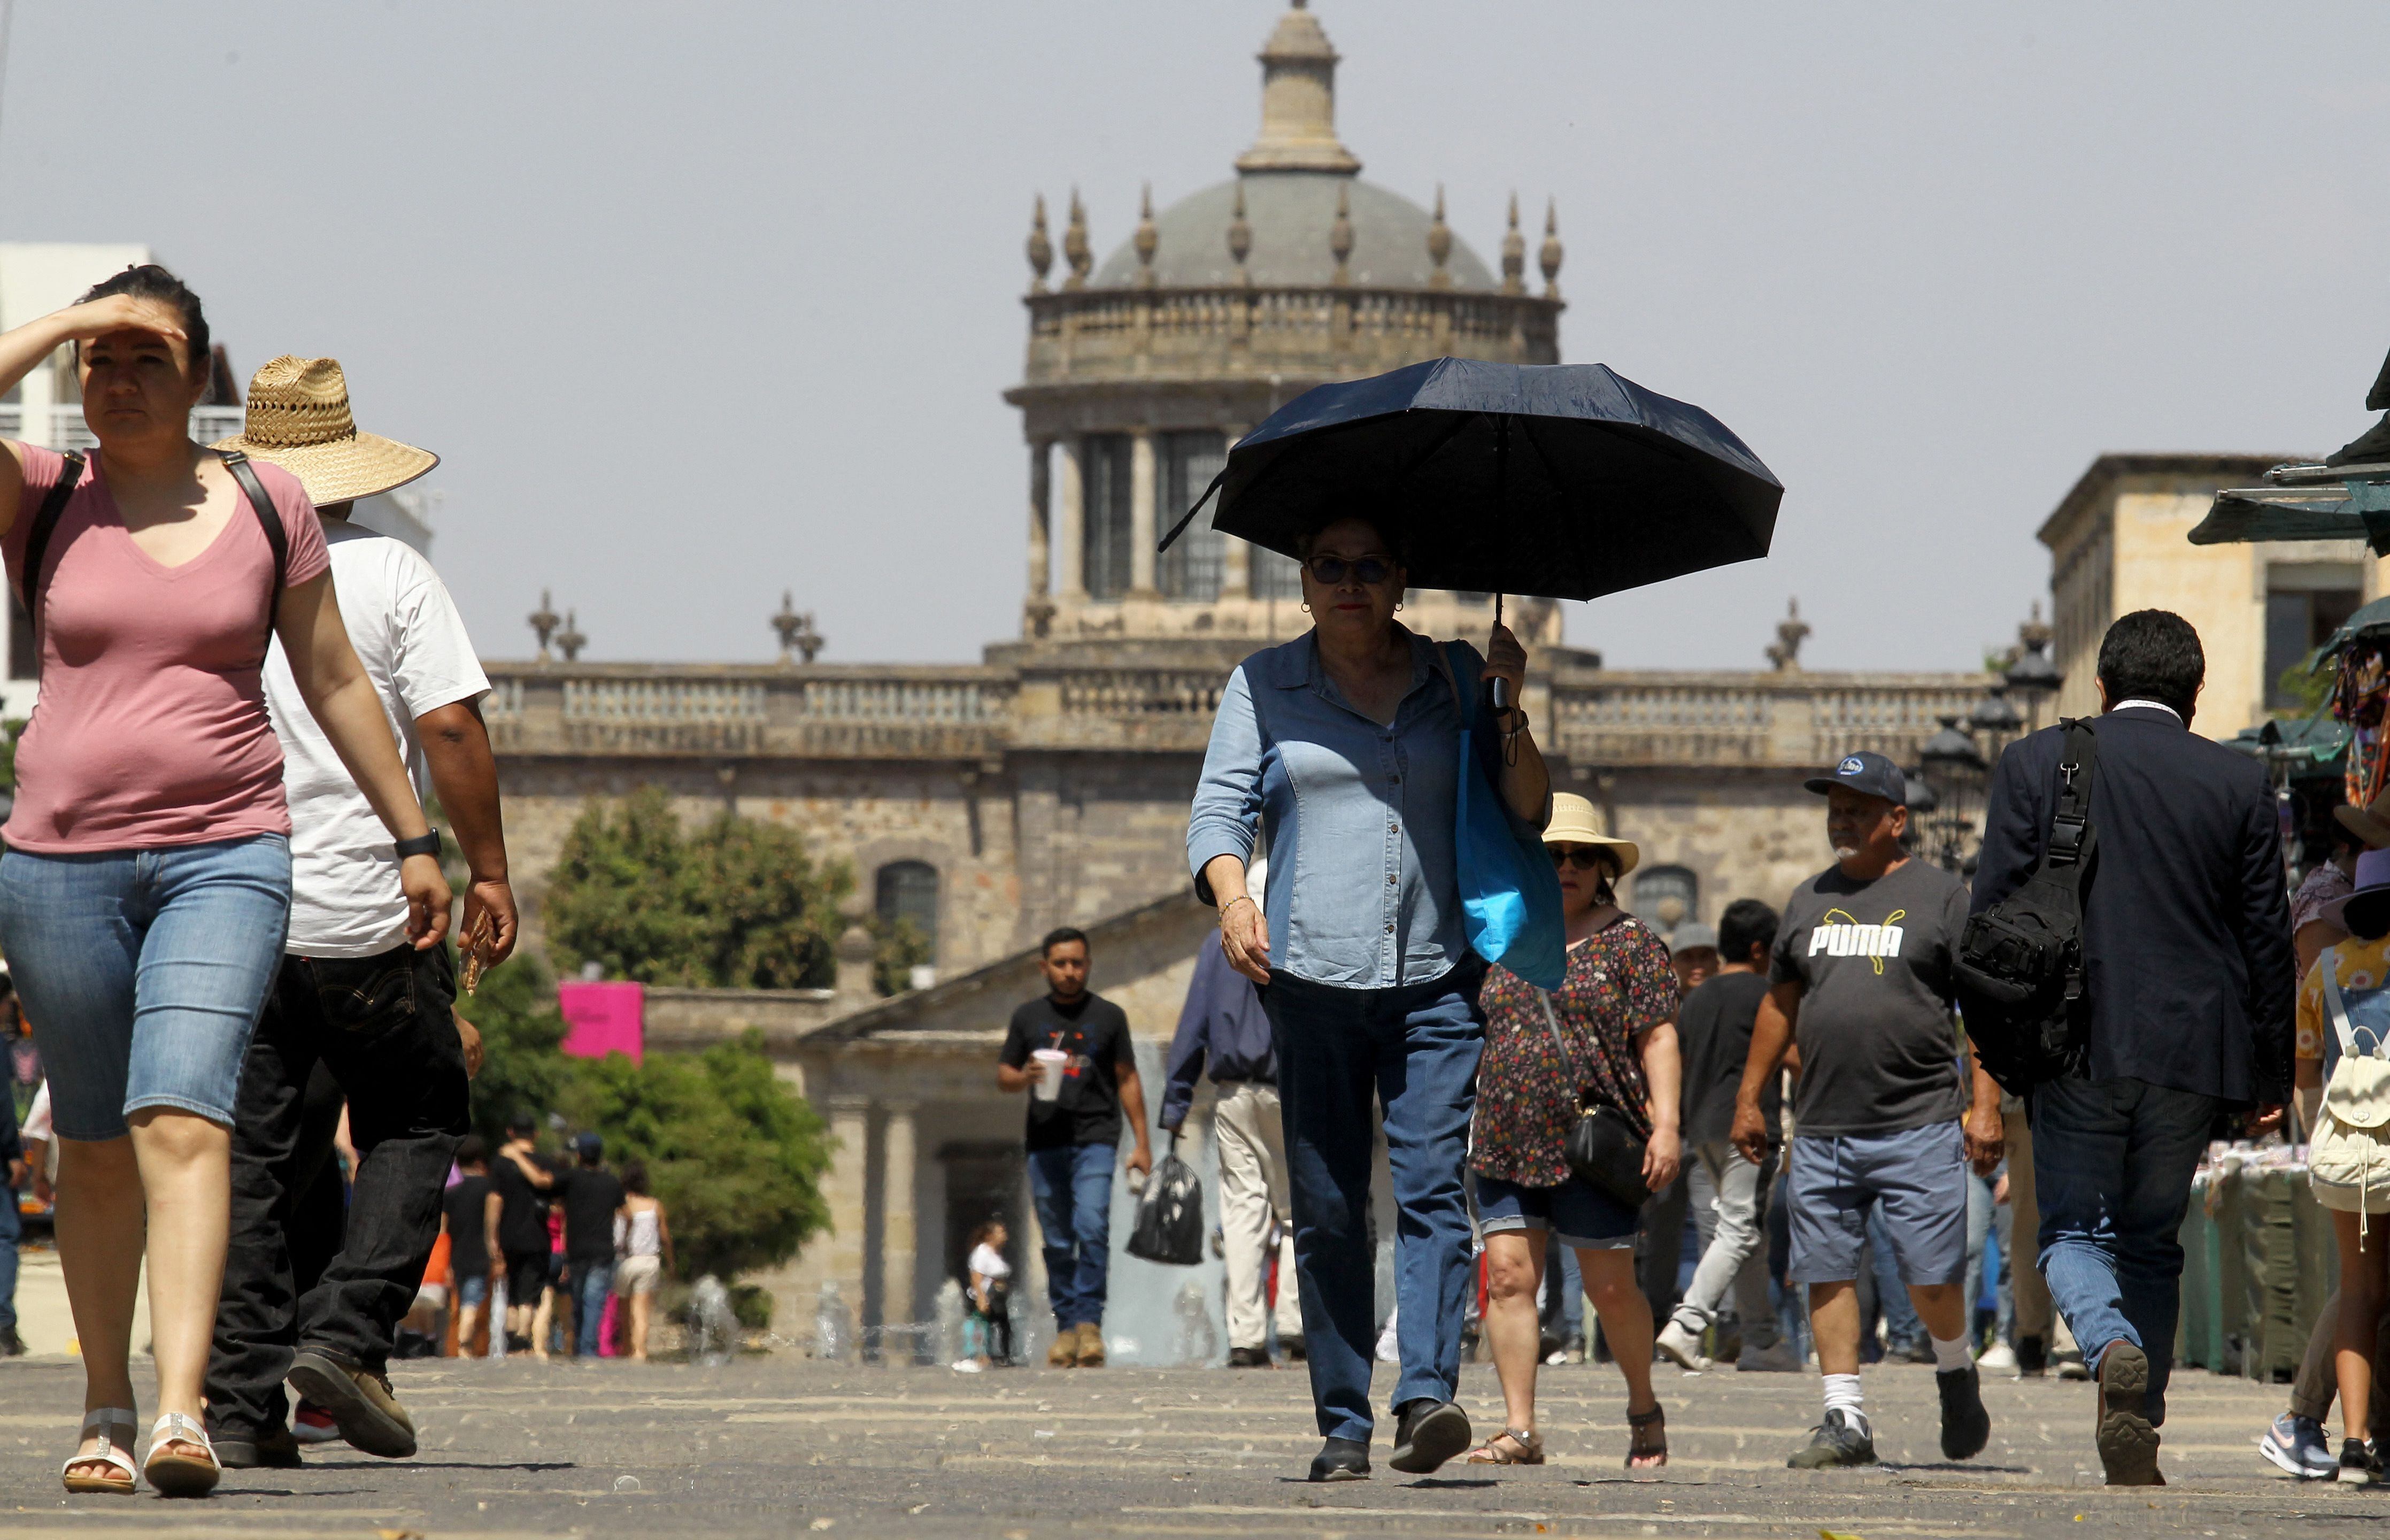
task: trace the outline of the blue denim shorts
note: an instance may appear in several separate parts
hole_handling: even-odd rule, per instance
[[[1528,1187],[1479,1174],[1474,1174],[1481,1230],[1485,1234],[1530,1230],[1553,1230],[1561,1244],[1574,1250],[1620,1250],[1633,1247],[1639,1222],[1639,1211],[1623,1203],[1610,1194],[1574,1175],[1558,1187]]]
[[[487,1303],[490,1287],[490,1277],[485,1273],[456,1277],[457,1303],[462,1306],[479,1308]]]
[[[11,850],[0,858],[0,942],[49,1080],[56,1132],[63,1138],[97,1142],[125,1136],[128,1115],[148,1108],[176,1108],[230,1127],[246,1050],[265,998],[281,965],[290,899],[290,857],[284,836],[262,835],[240,840],[146,850],[52,856]]]
[[[1791,1241],[1789,1278],[1803,1284],[1856,1280],[1870,1209],[1880,1204],[1903,1282],[1918,1286],[1960,1283],[1966,1266],[1968,1186],[1960,1123],[1954,1120],[1888,1135],[1835,1136],[1798,1135],[1792,1141],[1785,1198]]]

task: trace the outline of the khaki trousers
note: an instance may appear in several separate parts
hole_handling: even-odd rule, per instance
[[[2037,1336],[2048,1350],[2054,1351],[2058,1345],[2052,1339],[2054,1312],[2051,1296],[2039,1268],[2038,1213],[2036,1198],[2032,1137],[2025,1112],[2021,1109],[2003,1111],[2011,1214],[2008,1264],[2011,1275],[2014,1310],[2013,1333],[2017,1340]]]
[[[1214,1108],[1214,1125],[1219,1163],[1222,1225],[1227,1278],[1227,1326],[1231,1348],[1266,1348],[1270,1316],[1266,1289],[1269,1236],[1274,1220],[1279,1232],[1279,1288],[1274,1316],[1280,1340],[1301,1337],[1303,1331],[1288,1194],[1287,1169],[1279,1096],[1273,1087],[1250,1082],[1224,1087]]]

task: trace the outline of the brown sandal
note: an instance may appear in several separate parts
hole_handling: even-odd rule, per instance
[[[1668,1449],[1664,1409],[1656,1402],[1653,1407],[1643,1413],[1628,1412],[1627,1418],[1631,1435],[1630,1448],[1625,1462],[1627,1469],[1654,1469],[1668,1464]]]
[[[1485,1465],[1543,1465],[1547,1460],[1542,1440],[1538,1432],[1506,1428],[1469,1455],[1465,1463]]]

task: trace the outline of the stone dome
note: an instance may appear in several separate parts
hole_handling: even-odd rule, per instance
[[[1341,193],[1348,195],[1353,238],[1348,269],[1353,285],[1380,288],[1426,288],[1434,271],[1428,242],[1434,216],[1404,196],[1350,175],[1315,171],[1253,171],[1183,198],[1156,216],[1155,276],[1161,287],[1198,287],[1235,283],[1238,270],[1227,245],[1237,190],[1242,186],[1252,242],[1245,267],[1253,284],[1267,287],[1326,286],[1338,266],[1330,244]],[[1474,252],[1456,236],[1446,266],[1453,289],[1484,291],[1497,287],[1491,272]],[[1115,248],[1093,275],[1093,285],[1126,287],[1138,283],[1140,266],[1133,240]]]

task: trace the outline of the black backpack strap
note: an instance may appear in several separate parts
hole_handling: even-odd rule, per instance
[[[2064,733],[2058,769],[2058,798],[2040,875],[2069,892],[2078,892],[2096,847],[2096,833],[2090,823],[2091,796],[2098,757],[2095,732],[2087,719],[2070,719],[2062,724]]]
[[[62,516],[65,506],[81,482],[86,467],[85,456],[78,451],[65,454],[59,479],[45,495],[28,532],[22,567],[21,597],[37,638],[40,632],[40,601],[45,587],[43,567],[50,541]]]
[[[260,523],[273,556],[273,583],[269,597],[266,632],[269,648],[278,610],[278,598],[286,584],[289,562],[288,535],[278,512],[244,451],[224,451],[223,463],[240,487]]]

